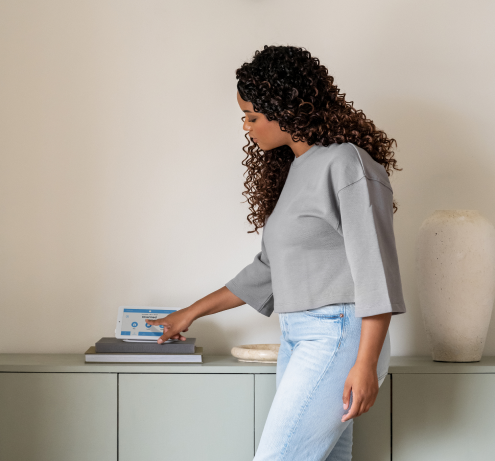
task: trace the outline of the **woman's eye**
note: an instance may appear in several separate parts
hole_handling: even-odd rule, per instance
[[[252,123],[256,121],[256,119],[252,119],[254,120],[250,120],[249,123]]]

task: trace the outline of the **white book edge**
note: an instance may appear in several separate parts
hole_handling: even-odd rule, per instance
[[[122,362],[120,363],[131,362],[156,363],[181,362],[185,362],[202,363],[202,355],[193,355],[186,358],[186,354],[176,355],[171,354],[163,355],[146,356],[129,354],[123,355],[106,355],[103,353],[96,354],[85,354],[85,362]]]

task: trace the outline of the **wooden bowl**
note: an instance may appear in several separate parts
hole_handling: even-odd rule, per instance
[[[280,344],[251,344],[247,345],[234,346],[231,350],[232,355],[240,361],[249,362],[277,363],[277,358]]]

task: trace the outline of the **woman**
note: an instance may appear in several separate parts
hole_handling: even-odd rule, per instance
[[[342,95],[325,67],[305,49],[289,46],[265,46],[262,51],[256,51],[253,60],[237,69],[237,101],[242,111],[248,144],[244,164],[248,170],[245,195],[250,205],[248,220],[257,229],[263,228],[261,252],[225,286],[183,309],[153,323],[164,326],[164,334],[158,341],[186,338],[181,335],[195,319],[248,303],[266,317],[278,312],[282,334],[277,364],[276,391],[254,461],[351,460],[353,419],[371,408],[388,370],[390,355],[389,325],[391,316],[405,312],[393,227],[393,215],[397,209],[388,177],[390,168],[396,169],[392,149],[394,143]]]

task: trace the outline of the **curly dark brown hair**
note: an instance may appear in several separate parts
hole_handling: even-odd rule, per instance
[[[374,160],[382,164],[390,177],[392,168],[401,171],[396,165],[392,148],[396,140],[388,137],[383,131],[377,129],[372,121],[360,110],[355,109],[352,102],[347,102],[344,95],[334,83],[334,78],[328,74],[327,68],[323,65],[304,48],[291,46],[265,46],[262,51],[256,50],[252,61],[244,64],[236,70],[237,90],[244,101],[251,102],[255,111],[264,114],[269,121],[274,120],[278,121],[281,130],[289,133],[294,142],[300,141],[323,146],[338,143],[350,142],[366,150]],[[250,224],[254,224],[255,229],[249,232],[256,232],[265,225],[267,219],[274,209],[284,185],[294,156],[292,149],[287,145],[264,151],[245,133],[248,143],[242,150],[248,155],[241,163],[247,167],[247,176],[244,184],[246,189],[242,194],[246,197],[249,204],[250,213],[247,217]],[[394,213],[398,210],[394,199],[393,205]]]

